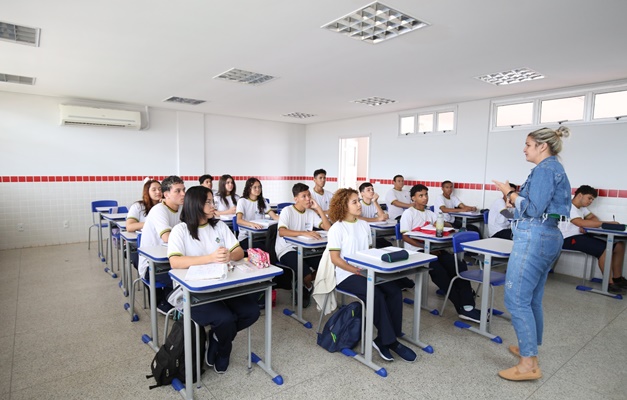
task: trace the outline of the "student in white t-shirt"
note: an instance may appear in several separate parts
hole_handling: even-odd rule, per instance
[[[427,186],[419,184],[412,187],[410,193],[413,205],[403,213],[400,222],[400,229],[402,234],[427,224],[435,224],[438,216],[427,208],[429,199]],[[475,302],[470,282],[462,279],[455,279],[449,298],[456,308],[459,318],[480,323],[480,310],[475,308]],[[430,263],[429,276],[441,291],[447,292],[451,280],[456,276],[455,261],[454,256],[445,251],[433,252],[431,253],[438,256],[438,261]],[[412,238],[407,235],[403,234],[403,239],[406,248],[415,251],[422,247],[422,243],[418,239]],[[462,262],[459,266],[460,272],[466,270],[466,265]],[[447,221],[444,226],[452,226]]]
[[[379,194],[375,193],[372,183],[366,182],[359,186],[361,210],[361,214],[358,218],[367,222],[373,222],[386,221],[390,216],[384,211],[378,203]],[[392,246],[392,243],[381,237],[379,237],[374,245],[377,248],[382,248]]]
[[[312,199],[314,199],[322,209],[326,213],[327,213],[331,199],[332,199],[333,193],[329,191],[324,189],[326,182],[326,171],[322,169],[315,170],[313,175],[314,185],[313,191],[311,193]]]
[[[158,246],[168,243],[170,233],[173,227],[180,222],[180,213],[185,197],[185,187],[184,182],[179,176],[170,176],[163,180],[161,186],[164,200],[152,208],[147,217],[142,231],[141,246]],[[171,305],[167,301],[167,297],[172,289],[172,282],[167,273],[156,275],[156,281],[167,285],[162,289],[157,289],[157,309],[164,314],[171,309]],[[138,274],[149,280],[148,260],[140,254],[139,261]]]
[[[288,243],[283,237],[307,236],[316,239],[322,238],[313,228],[329,229],[331,225],[326,215],[316,201],[312,199],[308,186],[302,183],[296,183],[292,189],[295,204],[282,210],[279,217],[277,236],[275,244],[275,251],[280,263],[287,266],[297,273],[298,269],[298,256],[296,247]],[[303,278],[304,288],[297,288],[303,291],[303,307],[309,307],[313,287],[312,283],[314,278],[313,274],[317,269],[322,255],[314,257],[303,258]]]
[[[401,175],[397,175],[393,177],[394,187],[387,192],[385,199],[389,216],[389,218],[398,220],[402,214],[404,210],[412,206],[409,191],[403,190],[404,184],[404,177]]]
[[[262,191],[262,184],[257,178],[251,177],[246,181],[242,198],[238,199],[236,211],[238,225],[250,227],[257,229],[265,227],[253,221],[257,220],[264,220],[267,213],[274,221],[279,219],[277,214],[271,210],[264,197]],[[238,240],[244,250],[248,250],[248,232],[240,228]],[[265,238],[260,241],[254,243],[254,247],[265,249]]]
[[[231,175],[225,174],[220,177],[218,186],[218,191],[215,200],[216,209],[215,213],[217,216],[226,215],[235,215],[237,203],[240,197],[236,193],[236,185]]]
[[[512,240],[511,217],[504,216],[502,212],[507,209],[513,217],[514,208],[507,205],[507,200],[506,196],[502,196],[493,202],[490,207],[488,217],[488,233],[489,237],[501,238],[503,239]],[[517,186],[515,184],[509,183],[510,187],[515,191],[517,190]]]
[[[345,256],[368,249],[371,240],[370,229],[367,223],[359,219],[362,211],[358,193],[353,189],[340,189],[335,194],[331,202],[329,213],[331,220],[336,221],[329,230],[327,247],[330,252],[330,258],[335,267],[337,287],[342,290],[352,293],[366,303],[367,285],[367,280],[361,273],[361,268],[351,265],[345,260]],[[409,362],[415,361],[417,356],[411,349],[398,342],[397,338],[402,336],[402,319],[403,303],[401,289],[394,281],[380,284],[375,286],[374,302],[374,319],[378,334],[373,342],[373,346],[379,353],[384,360],[390,361],[394,360],[390,350],[397,354],[402,359]]]
[[[215,209],[212,191],[200,185],[188,189],[181,214],[181,223],[173,228],[169,238],[167,254],[173,269],[186,269],[193,265],[200,265],[212,263],[226,263],[243,259],[244,253],[236,238],[225,223],[215,218]],[[238,332],[251,326],[260,316],[259,306],[251,295],[244,295],[191,308],[191,317],[198,324],[211,327],[208,337],[209,343],[205,357],[206,363],[218,373],[225,373],[229,365],[232,343]]]
[[[142,199],[132,204],[128,212],[126,222],[126,230],[129,232],[134,232],[142,229],[148,214],[153,207],[160,202],[162,198],[161,183],[156,180],[149,180],[143,185]]]
[[[590,186],[586,185],[582,185],[576,191],[571,203],[570,222],[560,222],[559,227],[562,233],[564,239],[563,248],[566,249],[580,251],[598,258],[598,265],[603,273],[605,263],[606,242],[591,235],[584,233],[584,228],[597,228],[601,227],[602,223],[617,223],[614,221],[600,221],[588,208],[592,203],[598,194],[597,190]],[[625,242],[615,242],[613,250],[611,270],[608,292],[622,295],[627,287],[627,281],[622,275],[625,246]]]
[[[442,211],[445,222],[449,222],[454,228],[459,229],[462,227],[462,218],[456,218],[448,213],[453,212],[466,212],[477,211],[477,208],[473,206],[467,206],[456,196],[452,194],[453,190],[453,183],[448,180],[441,183],[442,191],[442,195],[436,196],[434,200],[434,208],[435,212]],[[479,228],[471,224],[467,224],[466,229],[470,231],[475,231],[481,235]]]

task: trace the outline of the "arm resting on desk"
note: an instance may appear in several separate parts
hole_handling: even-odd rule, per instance
[[[330,250],[329,252],[331,259],[332,263],[336,266],[351,273],[359,275],[361,271],[361,269],[351,265],[343,259],[340,255],[340,250]]]

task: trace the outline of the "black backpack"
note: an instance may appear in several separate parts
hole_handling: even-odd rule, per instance
[[[164,343],[156,354],[151,364],[152,374],[145,377],[148,378],[155,377],[156,384],[149,387],[151,389],[161,386],[171,384],[174,378],[178,378],[181,382],[185,383],[184,324],[182,319],[174,322],[171,330]],[[200,343],[196,343],[195,325],[192,321],[192,353],[193,381],[196,382],[198,378],[196,371],[196,346],[199,345],[201,357],[205,355],[206,341],[206,333],[203,327],[200,328]],[[204,362],[201,362],[201,375],[204,371]]]
[[[361,320],[362,308],[360,302],[352,302],[336,311],[326,323],[322,332],[318,333],[317,344],[324,348],[330,352],[335,352],[344,349],[352,349],[361,340]]]

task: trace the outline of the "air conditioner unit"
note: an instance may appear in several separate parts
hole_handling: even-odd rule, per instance
[[[141,127],[141,113],[137,111],[120,110],[67,105],[60,104],[60,118],[61,125],[80,125],[89,126],[112,127],[118,127],[139,130]]]

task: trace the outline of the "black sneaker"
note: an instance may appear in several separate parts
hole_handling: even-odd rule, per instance
[[[205,360],[206,364],[210,367],[214,366],[217,354],[218,346],[218,341],[215,339],[213,331],[210,330],[208,337],[208,344],[206,347]]]
[[[304,286],[303,285],[302,290],[303,308],[308,308],[311,302],[311,293],[313,289],[313,285],[311,289],[309,289]]]
[[[621,277],[615,278],[613,279],[614,283],[614,285],[619,287],[622,288],[627,288],[627,279],[625,279],[622,275]]]
[[[469,311],[464,310],[466,309],[461,308],[458,312],[458,317],[461,319],[471,321],[476,323],[480,323],[481,314],[479,309],[474,308]]]
[[[223,356],[217,355],[214,366],[214,371],[219,374],[225,374],[227,370],[229,365],[230,357],[228,356]]]
[[[388,348],[398,355],[404,361],[412,363],[416,361],[417,357],[416,353],[412,350],[406,346],[405,346],[397,341]]]
[[[372,343],[373,348],[378,351],[379,354],[381,358],[387,361],[394,361],[394,359],[388,347],[382,344],[378,338],[376,338]]]
[[[617,283],[611,284],[612,283],[608,284],[608,292],[614,294],[624,294],[625,292],[625,290],[621,287],[616,284]]]

